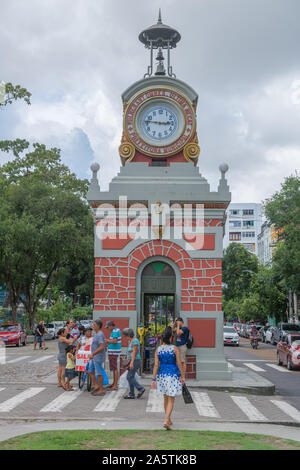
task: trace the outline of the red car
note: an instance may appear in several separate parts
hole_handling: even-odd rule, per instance
[[[297,367],[300,367],[300,334],[290,334],[283,337],[282,341],[278,342],[277,347],[277,364],[280,365],[286,364],[288,369],[288,370],[292,370]]]
[[[15,345],[18,347],[22,346],[21,345],[25,346],[27,338],[26,333],[22,328],[20,324],[18,323],[6,323],[4,324],[0,324],[0,341],[3,341],[5,345]]]

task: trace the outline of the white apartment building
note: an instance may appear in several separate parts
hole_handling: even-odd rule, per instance
[[[258,236],[261,232],[262,220],[262,205],[255,203],[232,203],[228,206],[227,213],[227,218],[225,226],[224,247],[226,249],[230,243],[234,242],[241,243],[250,252],[258,255]]]
[[[265,265],[271,265],[274,250],[277,245],[279,232],[278,232],[273,225],[269,226],[267,222],[263,222],[261,229],[261,233],[258,236],[258,257],[260,262]]]

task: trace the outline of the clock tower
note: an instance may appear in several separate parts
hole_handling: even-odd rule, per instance
[[[105,322],[112,319],[120,329],[130,327],[139,333],[142,346],[142,373],[152,373],[155,348],[158,343],[161,332],[178,317],[182,318],[194,337],[193,347],[187,350],[186,362],[187,378],[199,380],[226,380],[231,378],[223,350],[222,273],[222,259],[225,212],[231,198],[225,175],[228,169],[227,164],[221,164],[219,168],[221,175],[217,191],[211,191],[208,182],[199,172],[198,161],[200,153],[197,132],[197,109],[198,95],[189,85],[175,77],[171,63],[171,53],[181,39],[179,32],[163,23],[159,12],[158,22],[140,33],[139,39],[150,53],[150,60],[147,72],[142,79],[134,83],[122,94],[123,110],[123,131],[119,151],[121,162],[120,172],[112,180],[107,192],[100,190],[97,175],[100,168],[98,164],[91,164],[93,175],[87,196],[94,213],[95,233],[95,274],[94,319],[99,317]]]

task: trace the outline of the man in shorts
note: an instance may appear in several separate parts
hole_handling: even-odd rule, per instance
[[[180,358],[182,365],[184,378],[185,380],[186,368],[186,361],[187,345],[187,341],[189,336],[189,332],[188,328],[184,326],[183,318],[179,317],[178,318],[177,317],[173,326],[173,331],[175,332],[176,336],[176,346],[178,349],[180,354]]]
[[[112,385],[108,386],[108,390],[118,390],[118,381],[119,377],[118,370],[118,358],[121,353],[121,333],[120,329],[116,327],[115,322],[111,320],[106,323],[105,327],[110,331],[110,338],[106,339],[110,371],[112,371],[114,379]]]

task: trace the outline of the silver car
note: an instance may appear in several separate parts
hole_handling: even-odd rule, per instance
[[[232,327],[224,326],[223,330],[224,344],[231,345],[239,346],[239,336],[236,330],[232,325]]]

